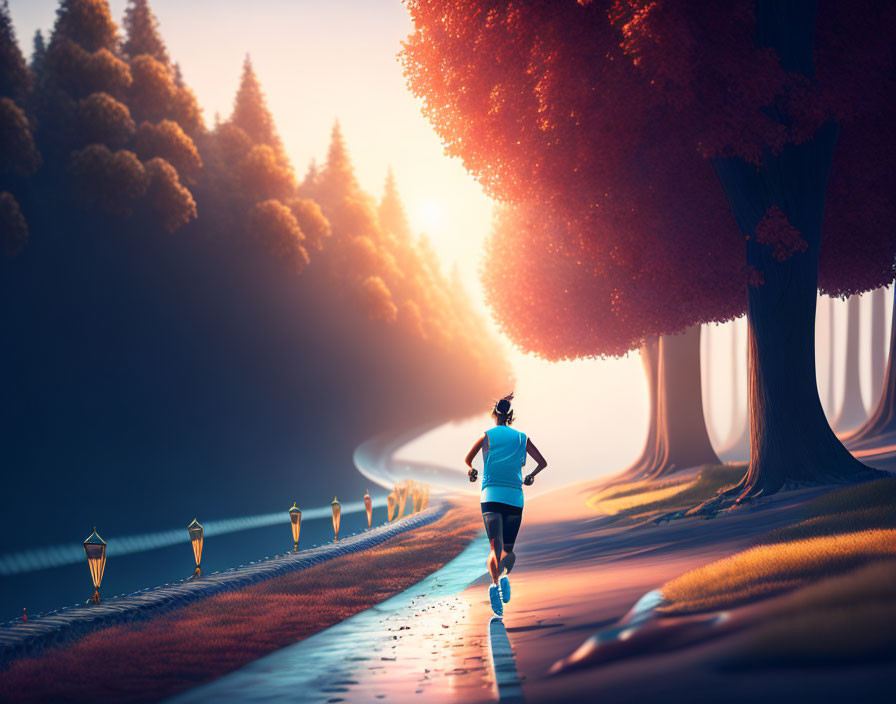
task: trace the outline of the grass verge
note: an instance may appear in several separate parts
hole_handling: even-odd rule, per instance
[[[772,531],[759,538],[755,547],[684,574],[662,587],[662,592],[668,603],[661,610],[672,615],[728,608],[804,586],[822,579],[853,570],[870,562],[896,556],[896,478],[887,478],[831,492],[808,503],[804,509],[807,519],[799,523]]]
[[[609,488],[589,498],[587,504],[592,509],[610,515],[632,518],[647,518],[655,514],[667,513],[686,510],[714,496],[720,491],[735,485],[746,473],[746,463],[731,463],[720,465],[708,465],[701,468],[694,478],[679,480],[633,482]]]
[[[884,662],[896,659],[896,560],[886,560],[862,567],[847,574],[829,578],[799,590],[777,601],[765,621],[749,631],[736,647],[723,658],[723,665],[734,670],[758,667],[819,666]]]
[[[832,492],[810,502],[804,507],[807,520],[769,532],[758,539],[758,544],[767,544],[882,528],[896,528],[896,478],[886,478]]]
[[[153,702],[221,676],[272,651],[308,637],[415,584],[459,554],[480,529],[479,517],[472,508],[453,509],[434,523],[400,535],[364,552],[340,557],[298,573],[277,577],[238,591],[216,595],[144,622],[112,626],[95,632],[67,646],[48,649],[38,657],[18,659],[0,677],[0,700],[7,702],[65,701],[70,702]]]
[[[663,612],[671,614],[685,614],[733,607],[750,601],[780,593],[830,575],[844,572],[877,559],[896,558],[896,530],[880,529],[758,546],[691,571],[665,584],[662,588],[663,597],[670,603],[661,608]]]

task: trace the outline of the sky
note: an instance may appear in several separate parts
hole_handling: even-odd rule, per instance
[[[470,295],[485,308],[477,275],[484,238],[490,230],[492,203],[458,161],[445,157],[440,140],[420,111],[419,102],[407,91],[397,55],[412,26],[400,0],[149,0],[173,59],[179,62],[186,82],[196,93],[209,125],[217,112],[226,119],[230,114],[244,56],[249,53],[288,153],[301,178],[311,158],[324,159],[333,122],[339,119],[361,186],[378,197],[388,168],[392,166],[414,231],[428,234],[447,271],[456,264]],[[551,463],[554,476],[544,483],[548,486],[621,470],[638,455],[644,439],[648,409],[644,377],[637,353],[619,360],[586,360],[552,365],[512,349],[506,344],[517,378],[517,418]],[[731,398],[735,381],[744,413],[746,381],[746,331],[744,320],[735,323],[736,343],[730,326],[707,326],[703,335],[704,379],[714,382],[704,389],[711,437],[721,444],[730,435],[734,413]],[[486,415],[424,436],[407,448],[404,456],[461,463],[466,451],[488,422]],[[10,0],[9,5],[20,43],[29,55],[32,35],[39,27],[48,36],[54,17],[57,0]],[[820,393],[827,409],[832,409],[827,381],[827,303],[823,303],[818,320]],[[841,393],[846,304],[838,301],[835,305],[835,404]],[[867,409],[875,402],[868,375],[868,300],[863,300],[862,392]],[[127,0],[111,0],[112,15],[119,24]],[[738,345],[738,369],[732,369],[731,344]]]

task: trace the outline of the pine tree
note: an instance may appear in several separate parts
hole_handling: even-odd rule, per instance
[[[361,191],[355,175],[354,168],[349,157],[338,119],[332,129],[330,143],[326,162],[319,178],[320,192],[323,199],[336,203],[346,196],[356,194]]]
[[[7,97],[19,102],[24,97],[30,86],[30,77],[26,63],[15,37],[15,31],[12,23],[7,1],[3,0],[0,4],[0,97]]]
[[[235,125],[245,131],[256,144],[265,144],[273,148],[278,157],[282,158],[283,154],[282,144],[272,116],[266,104],[266,100],[253,68],[249,54],[244,60],[240,84],[235,100],[233,113],[230,121]]]
[[[123,25],[126,35],[122,48],[123,53],[132,58],[142,54],[150,55],[158,61],[166,65],[170,65],[170,59],[165,44],[160,35],[158,21],[150,8],[147,0],[130,0],[124,14]]]
[[[39,28],[35,33],[33,38],[32,51],[30,66],[31,71],[35,74],[40,75],[43,73],[45,66],[46,50],[46,44],[42,33]]]
[[[61,0],[60,6],[57,8],[55,24],[51,39],[51,44],[56,44],[68,39],[88,52],[95,52],[101,49],[105,49],[115,54],[117,50],[118,40],[118,32],[106,0]]]
[[[316,192],[320,176],[320,172],[317,164],[316,159],[312,158],[302,182],[299,187],[299,194],[307,198],[315,198]]]
[[[404,207],[399,194],[393,171],[390,165],[386,177],[383,196],[379,206],[378,212],[380,224],[403,242],[409,242],[411,238],[411,230]]]

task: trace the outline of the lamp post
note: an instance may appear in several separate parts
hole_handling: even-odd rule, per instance
[[[368,529],[372,528],[372,500],[369,494],[369,490],[367,490],[364,497],[364,503],[367,515],[368,523]]]
[[[341,516],[341,505],[336,497],[334,495],[334,499],[331,504],[333,517],[334,541],[338,541],[338,535]]]
[[[193,577],[201,577],[201,571],[200,567],[204,536],[204,530],[201,524],[195,518],[188,527],[188,532],[192,544],[196,566]]]
[[[94,526],[93,532],[83,543],[95,591],[91,600],[95,603],[100,603],[99,590],[103,577],[106,558],[106,542],[99,536]]]
[[[297,552],[300,534],[302,512],[297,507],[294,501],[293,507],[289,509],[289,514],[291,522],[292,534],[294,542],[294,552]]]
[[[394,518],[397,504],[397,499],[394,491],[388,495],[387,500],[387,506],[388,522],[392,522],[393,518]]]

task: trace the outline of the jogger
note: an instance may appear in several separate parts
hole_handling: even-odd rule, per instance
[[[471,464],[477,454],[482,450],[484,465],[480,500],[483,519],[491,547],[487,565],[494,583],[489,589],[493,611],[499,616],[503,614],[503,603],[510,601],[510,584],[507,576],[513,568],[516,558],[513,550],[521,524],[523,507],[523,484],[532,486],[535,476],[547,466],[546,460],[526,435],[509,427],[513,421],[512,393],[497,402],[492,412],[496,424],[478,439],[466,457],[470,482],[476,482],[478,473]],[[537,467],[523,479],[521,471],[528,455],[537,461]]]

